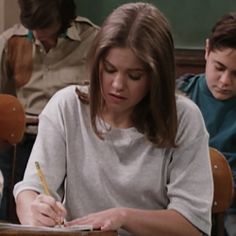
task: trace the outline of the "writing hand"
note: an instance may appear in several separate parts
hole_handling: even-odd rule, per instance
[[[37,226],[50,226],[52,227],[62,222],[66,215],[66,210],[62,204],[54,199],[53,197],[47,195],[41,194],[40,193],[30,205],[31,217],[31,224]]]

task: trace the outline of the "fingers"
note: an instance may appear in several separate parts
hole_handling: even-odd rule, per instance
[[[63,203],[57,202],[56,203],[57,207],[59,211],[58,210],[58,215],[60,219],[58,219],[57,223],[59,223],[59,225],[64,224],[64,220],[67,214],[67,212],[63,205],[61,204]]]
[[[37,198],[32,202],[31,206],[31,210],[32,212],[34,225],[53,226],[62,222],[64,219],[66,215],[66,211],[62,204],[61,203],[56,201],[53,197],[41,194],[37,196]]]
[[[113,225],[113,224],[112,220],[108,220],[101,226],[101,230],[104,231],[108,231],[114,228]]]
[[[122,227],[123,221],[124,221],[123,214],[121,214],[121,208],[112,208],[99,212],[90,214],[86,216],[79,218],[76,219],[69,222],[65,223],[65,226],[68,227],[75,225],[92,225],[93,229],[100,229],[104,231],[112,230],[116,230]]]
[[[92,213],[91,215],[89,215],[79,218],[75,219],[71,221],[66,222],[65,225],[66,226],[80,225],[91,224],[94,218]]]
[[[62,203],[57,201],[56,204],[60,214],[61,214],[61,216],[65,217],[67,214],[67,212],[65,208],[62,204]]]
[[[112,230],[113,228],[111,227],[113,227],[111,222],[112,222],[111,220],[101,217],[97,216],[97,214],[91,214],[84,217],[73,220],[65,223],[65,227],[69,227],[75,225],[92,225],[93,229],[97,229],[105,231],[108,230]]]

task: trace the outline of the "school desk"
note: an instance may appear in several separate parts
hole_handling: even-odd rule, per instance
[[[68,232],[62,231],[64,232],[54,231],[43,231],[35,230],[37,231],[31,230],[17,229],[17,228],[9,226],[5,227],[0,227],[0,235],[3,236],[118,236],[118,233],[115,231],[109,231],[105,232],[101,231],[88,231],[72,232]]]

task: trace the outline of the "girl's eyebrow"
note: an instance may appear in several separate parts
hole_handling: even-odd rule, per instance
[[[108,64],[112,66],[115,66],[113,64],[106,59],[104,59],[103,62]]]

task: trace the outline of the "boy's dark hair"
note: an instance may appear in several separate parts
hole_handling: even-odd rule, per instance
[[[47,28],[53,24],[59,22],[61,23],[61,28],[59,33],[63,32],[70,26],[71,22],[75,19],[76,15],[76,6],[73,0],[17,0],[20,8],[20,19],[22,24],[27,28],[31,30]]]
[[[215,25],[212,29],[212,30],[211,34],[209,38],[209,51],[212,51],[225,48],[232,48],[236,49],[236,12],[232,12],[223,16]]]

